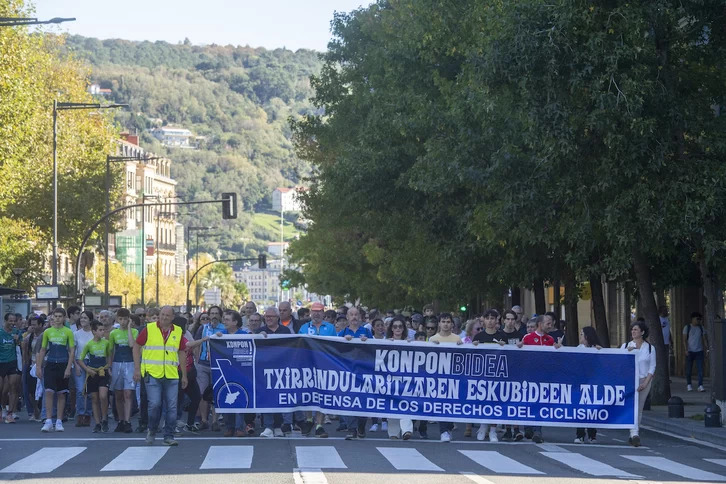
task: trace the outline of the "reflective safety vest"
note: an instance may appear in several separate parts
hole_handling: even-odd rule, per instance
[[[147,340],[142,352],[141,369],[142,376],[150,375],[155,378],[179,379],[178,367],[179,365],[178,357],[178,353],[182,338],[182,331],[180,327],[176,325],[172,325],[172,330],[165,343],[162,332],[155,322],[146,326],[147,334]]]

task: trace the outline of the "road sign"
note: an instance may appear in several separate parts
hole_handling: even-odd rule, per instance
[[[214,287],[215,288],[206,289],[204,292],[204,300],[207,305],[216,305],[221,304],[221,289]]]

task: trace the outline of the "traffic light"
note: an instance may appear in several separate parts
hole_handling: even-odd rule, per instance
[[[223,219],[237,219],[237,194],[233,192],[226,192],[222,194],[222,215]]]
[[[467,306],[464,304],[462,304],[459,309],[460,309],[461,312],[465,312],[467,310]]]
[[[282,288],[286,290],[290,288],[291,284],[291,280],[287,279],[282,281]]]
[[[261,269],[266,269],[267,267],[266,255],[265,254],[262,254],[258,255],[258,268]]]

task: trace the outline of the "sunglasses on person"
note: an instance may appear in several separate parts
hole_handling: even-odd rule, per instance
[[[393,326],[392,324],[392,329],[403,329],[404,327],[403,325],[399,324],[394,324]]]
[[[435,326],[427,326],[425,329],[428,331],[433,331],[437,329]]]
[[[472,331],[479,332],[484,328],[480,327],[476,327],[472,329],[474,330]]]

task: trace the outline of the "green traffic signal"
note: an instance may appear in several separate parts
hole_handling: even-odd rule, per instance
[[[466,305],[462,305],[460,308],[460,311],[466,311],[467,308]]]

